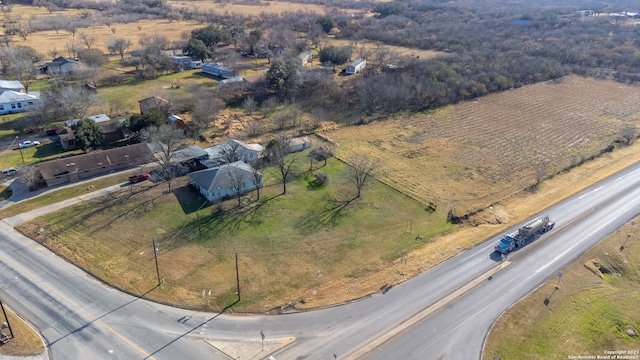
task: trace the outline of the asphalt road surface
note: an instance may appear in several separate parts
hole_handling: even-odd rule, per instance
[[[640,213],[640,165],[635,165],[545,211],[556,223],[555,229],[513,254],[504,263],[492,250],[499,236],[479,245],[401,285],[350,304],[301,313],[276,316],[233,316],[175,309],[136,298],[111,289],[96,281],[79,269],[58,258],[39,245],[17,233],[5,221],[0,221],[0,298],[39,329],[49,343],[53,359],[225,359],[224,355],[203,342],[204,338],[227,339],[256,339],[263,330],[267,339],[294,336],[297,341],[272,355],[278,360],[324,359],[372,358],[377,359],[479,359],[483,342],[489,328],[500,314],[594,244]]]

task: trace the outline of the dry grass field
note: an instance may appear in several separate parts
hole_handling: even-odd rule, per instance
[[[122,23],[113,24],[109,27],[105,25],[93,26],[86,28],[79,28],[75,36],[65,30],[55,31],[43,31],[30,34],[25,41],[17,35],[13,37],[14,45],[26,45],[35,49],[48,59],[48,52],[54,49],[58,50],[58,55],[65,56],[70,56],[67,49],[72,46],[78,49],[86,48],[78,34],[85,33],[96,38],[94,47],[107,53],[106,45],[109,40],[115,38],[122,38],[131,40],[134,48],[138,47],[140,37],[155,35],[163,36],[170,41],[176,41],[180,39],[183,32],[189,32],[193,29],[206,26],[194,21],[143,20],[135,23],[121,24]],[[20,16],[24,20],[31,17],[36,18],[60,15],[73,16],[79,12],[72,10],[67,10],[56,12],[52,15],[48,13],[46,9],[28,6],[15,5],[12,12],[8,16]]]
[[[293,12],[297,11],[312,12],[323,14],[330,10],[324,6],[309,4],[290,3],[285,1],[262,1],[260,6],[214,3],[216,2],[198,0],[192,1],[170,1],[166,2],[173,7],[178,8],[187,8],[194,9],[196,8],[200,11],[211,11],[221,13],[225,12],[242,14],[246,16],[259,16],[264,13],[267,14],[280,14],[286,12]]]
[[[601,151],[617,139],[624,124],[640,124],[640,88],[609,81],[601,81],[573,76],[557,82],[542,83],[487,96],[478,99],[423,114],[405,116],[361,126],[341,128],[327,135],[339,144],[338,157],[346,158],[353,153],[366,153],[380,160],[382,165],[378,178],[425,203],[433,202],[446,212],[455,206],[457,215],[481,209],[535,183],[535,174],[542,163],[546,163],[550,174],[566,168]]]
[[[26,356],[39,354],[43,352],[44,350],[43,342],[36,332],[20,318],[5,307],[11,328],[14,335],[14,339],[3,345],[0,345],[0,358],[4,357],[1,355],[16,356]],[[0,312],[0,324],[6,321],[2,312]],[[3,328],[2,331],[5,335],[9,335],[10,333],[8,328]]]
[[[640,315],[637,304],[640,299],[640,239],[636,228],[627,224],[562,270],[563,276],[560,282],[556,276],[552,278],[509,310],[498,319],[487,339],[483,359],[490,360],[496,357],[503,359],[566,359],[572,356],[606,356],[604,350],[640,350],[640,338],[627,336],[626,330],[630,329],[640,333]],[[600,270],[595,267],[595,263],[601,264]],[[640,222],[640,218],[636,218],[634,222]]]

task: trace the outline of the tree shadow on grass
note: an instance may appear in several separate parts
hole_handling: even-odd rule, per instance
[[[326,226],[336,226],[342,216],[342,210],[350,204],[355,198],[348,200],[344,200],[330,199],[325,203],[323,207],[319,206],[313,209],[303,216],[301,216],[299,221],[295,225],[303,235],[308,235]]]
[[[151,188],[152,187],[139,188],[131,188],[131,190],[122,190],[109,196],[101,197],[100,200],[100,204],[95,206],[87,206],[80,216],[78,216],[75,221],[71,222],[66,228],[72,228],[76,226],[81,226],[88,220],[109,210],[113,207],[118,207],[122,208],[122,204],[132,200],[133,197]],[[121,218],[129,215],[141,209],[145,209],[157,199],[164,195],[158,195],[121,212],[116,216],[110,220],[104,222],[102,226],[99,226],[93,229],[89,234],[94,234],[110,226],[116,221]]]
[[[166,238],[170,240],[166,243],[167,249],[164,253],[179,249],[183,246],[197,241],[209,240],[209,238],[203,239],[202,236],[206,234],[212,233],[222,237],[233,233],[244,223],[257,221],[261,214],[264,208],[263,206],[272,200],[280,196],[282,194],[257,200],[245,205],[214,213],[208,216],[192,216],[188,224],[190,226],[185,226],[171,233]]]

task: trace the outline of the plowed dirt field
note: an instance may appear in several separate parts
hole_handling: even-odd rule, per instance
[[[346,160],[351,153],[363,153],[378,158],[381,162],[378,178],[427,204],[432,202],[441,210],[448,211],[455,207],[457,215],[483,208],[535,183],[537,173],[545,163],[549,175],[567,168],[601,152],[619,138],[625,124],[640,124],[640,88],[611,81],[589,79],[572,76],[559,81],[542,83],[487,96],[471,101],[426,113],[358,126],[339,129],[328,134],[338,145],[338,156]]]

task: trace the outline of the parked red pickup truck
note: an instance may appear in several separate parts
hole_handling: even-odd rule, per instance
[[[150,178],[150,174],[148,173],[144,173],[146,174],[137,174],[129,177],[129,182],[133,184],[136,183],[147,180]]]

